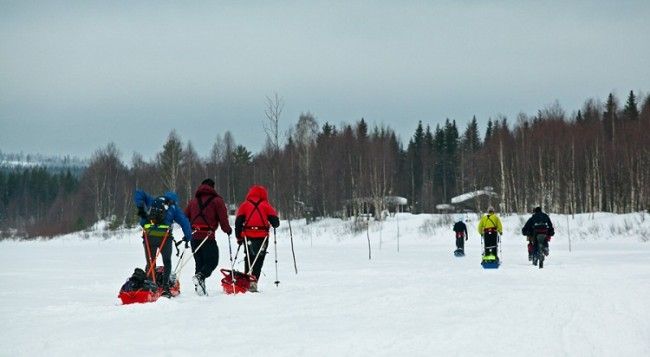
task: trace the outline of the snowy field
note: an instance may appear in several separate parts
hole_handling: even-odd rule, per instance
[[[464,259],[453,257],[454,239],[451,220],[445,216],[401,214],[382,223],[371,222],[369,232],[373,257],[369,261],[366,231],[351,232],[352,222],[329,219],[305,226],[304,222],[292,222],[299,275],[294,274],[286,221],[278,231],[279,286],[274,286],[275,274],[272,243],[260,284],[261,293],[229,296],[222,293],[217,274],[207,280],[210,297],[196,297],[191,281],[193,261],[180,273],[181,296],[148,304],[119,305],[118,290],[135,267],[145,264],[138,230],[107,233],[97,230],[46,241],[0,241],[0,324],[0,356],[165,356],[430,356],[650,356],[650,214],[639,213],[626,215],[603,214],[570,216],[551,215],[557,229],[544,270],[528,264],[525,240],[519,233],[527,216],[503,217],[502,267],[497,270],[483,270],[480,265],[480,241],[474,216],[468,224],[470,235]],[[220,268],[229,266],[227,239],[219,233]]]

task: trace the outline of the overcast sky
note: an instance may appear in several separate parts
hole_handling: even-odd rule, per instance
[[[0,0],[0,151],[87,156],[110,142],[116,143],[126,163],[136,151],[148,158],[160,151],[170,131],[175,128],[185,143],[190,140],[201,156],[207,156],[216,136],[230,129],[236,141],[256,153],[264,143],[265,96],[277,93],[286,101],[281,123],[283,131],[295,124],[300,113],[311,111],[320,123],[353,123],[363,117],[371,124],[388,124],[407,142],[419,120],[434,127],[448,118],[457,120],[461,132],[472,115],[476,115],[483,133],[488,118],[503,114],[513,120],[520,111],[530,114],[556,100],[570,113],[590,97],[603,99],[612,91],[623,101],[631,89],[646,95],[650,89],[650,1],[457,1],[386,1],[296,2],[263,1],[191,2],[95,1],[64,2]]]

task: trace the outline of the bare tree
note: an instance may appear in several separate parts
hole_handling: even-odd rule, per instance
[[[267,135],[267,142],[270,143],[272,166],[272,192],[276,194],[278,186],[278,168],[277,164],[279,156],[280,147],[279,138],[279,122],[284,106],[284,100],[275,92],[273,98],[266,96],[266,105],[265,114],[267,121],[264,125],[264,128]]]
[[[318,132],[318,124],[313,114],[308,112],[301,114],[295,128],[294,137],[294,141],[296,145],[298,154],[299,178],[298,196],[302,201],[306,200],[310,204],[314,204],[308,190],[312,188],[311,181],[311,170],[313,146],[316,140]]]
[[[183,191],[184,197],[181,197],[181,199],[189,200],[193,195],[194,185],[197,178],[198,171],[202,171],[201,168],[201,163],[199,157],[194,148],[192,144],[188,141],[185,149],[182,154],[182,162],[181,160],[182,173]]]
[[[226,176],[226,196],[228,202],[235,202],[237,198],[235,194],[234,172],[233,168],[234,158],[234,154],[236,146],[234,138],[230,131],[225,131],[223,141],[223,146],[224,168]]]

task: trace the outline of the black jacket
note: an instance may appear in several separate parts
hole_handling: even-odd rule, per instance
[[[467,228],[465,224],[461,221],[459,221],[455,223],[453,229],[454,232],[464,232],[466,238],[468,235]]]
[[[522,229],[522,234],[526,236],[532,236],[534,232],[533,231],[535,224],[540,223],[547,223],[549,230],[549,235],[552,236],[554,235],[554,229],[551,221],[548,215],[542,212],[538,212],[533,214],[526,223]]]

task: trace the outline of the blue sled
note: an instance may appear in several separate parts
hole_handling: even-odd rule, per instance
[[[481,264],[484,269],[498,269],[500,265],[500,260],[494,258],[496,257],[492,256],[487,256],[482,260]]]
[[[482,265],[484,269],[498,269],[500,265],[500,263],[498,262],[482,262],[481,265]]]

